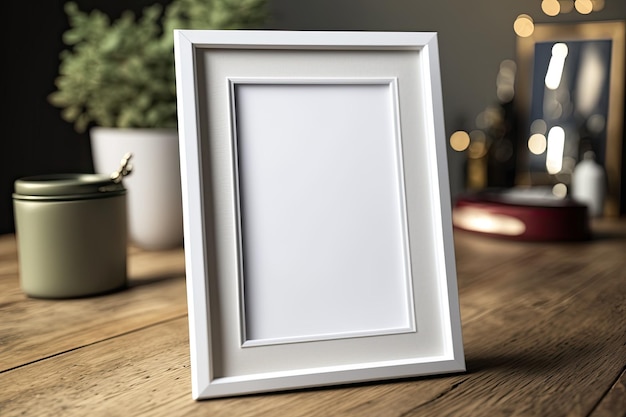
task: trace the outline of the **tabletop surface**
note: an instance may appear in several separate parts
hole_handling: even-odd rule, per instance
[[[0,235],[0,416],[197,416],[551,416],[626,416],[626,219],[602,219],[593,223],[594,238],[590,241],[566,243],[536,243],[499,240],[455,230],[455,245],[462,324],[467,371],[463,373],[199,401],[191,399],[188,326],[183,248],[163,251],[143,251],[130,246],[128,264],[129,288],[108,295],[68,300],[46,300],[29,298],[21,291],[15,235]]]

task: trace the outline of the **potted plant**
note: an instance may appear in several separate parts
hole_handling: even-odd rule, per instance
[[[71,27],[63,34],[63,41],[67,47],[60,55],[59,74],[55,81],[56,90],[49,95],[49,103],[61,109],[61,117],[72,124],[77,132],[89,131],[95,170],[101,173],[111,172],[117,167],[122,156],[129,152],[133,154],[134,173],[125,180],[128,196],[130,238],[136,244],[147,249],[159,249],[176,246],[182,243],[182,221],[177,132],[175,75],[173,45],[173,29],[243,29],[261,26],[267,19],[267,0],[173,0],[166,6],[156,4],[146,7],[139,16],[128,10],[115,20],[99,10],[84,12],[73,2],[66,3],[65,10]]]

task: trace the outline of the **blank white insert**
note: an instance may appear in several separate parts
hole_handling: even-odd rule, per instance
[[[406,332],[415,330],[409,262],[395,81],[391,80],[358,82],[234,82],[234,112],[236,123],[240,214],[241,218],[243,341],[245,346]]]

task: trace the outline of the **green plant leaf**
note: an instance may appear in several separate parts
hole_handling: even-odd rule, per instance
[[[92,125],[111,127],[176,127],[176,94],[173,47],[173,29],[231,29],[261,27],[267,19],[267,0],[174,0],[165,8],[158,3],[144,8],[139,16],[127,10],[115,22],[99,10],[94,10],[88,13],[81,11],[75,2],[69,2],[64,6],[70,27],[63,35],[63,41],[67,48],[60,53],[59,73],[54,83],[56,89],[48,97],[49,104],[62,109],[61,118],[74,124],[74,128],[80,132]]]

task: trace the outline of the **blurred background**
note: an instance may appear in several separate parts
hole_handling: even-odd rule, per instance
[[[304,30],[432,31],[438,33],[446,134],[449,145],[450,188],[453,198],[469,189],[512,186],[516,180],[519,143],[527,141],[528,131],[519,115],[529,111],[516,101],[518,80],[520,75],[517,51],[518,36],[514,30],[516,19],[523,14],[530,19],[517,20],[517,29],[523,31],[533,24],[591,22],[626,20],[626,2],[622,0],[595,1],[593,11],[585,13],[564,6],[554,17],[542,9],[542,0],[471,1],[451,0],[423,1],[395,0],[319,0],[313,1],[269,0],[271,18],[265,29]],[[0,233],[13,232],[14,225],[11,195],[15,179],[36,174],[94,172],[88,133],[77,133],[71,124],[60,119],[60,110],[48,104],[47,97],[53,90],[59,66],[59,53],[63,50],[62,35],[69,25],[60,0],[37,2],[9,0],[3,3],[5,22],[2,26],[3,75],[1,85],[4,104],[0,117],[5,130],[0,139]],[[126,8],[139,12],[155,0],[77,0],[81,10],[101,9],[115,19]],[[494,159],[483,159],[478,167],[471,165],[477,154],[482,158],[486,150],[469,147],[467,137],[487,143],[481,136],[492,134],[499,144],[493,148]],[[620,122],[624,121],[622,96]],[[626,182],[621,169],[621,187]],[[623,86],[625,74],[618,74]],[[620,161],[625,147],[620,147]],[[619,140],[623,143],[623,128]]]

